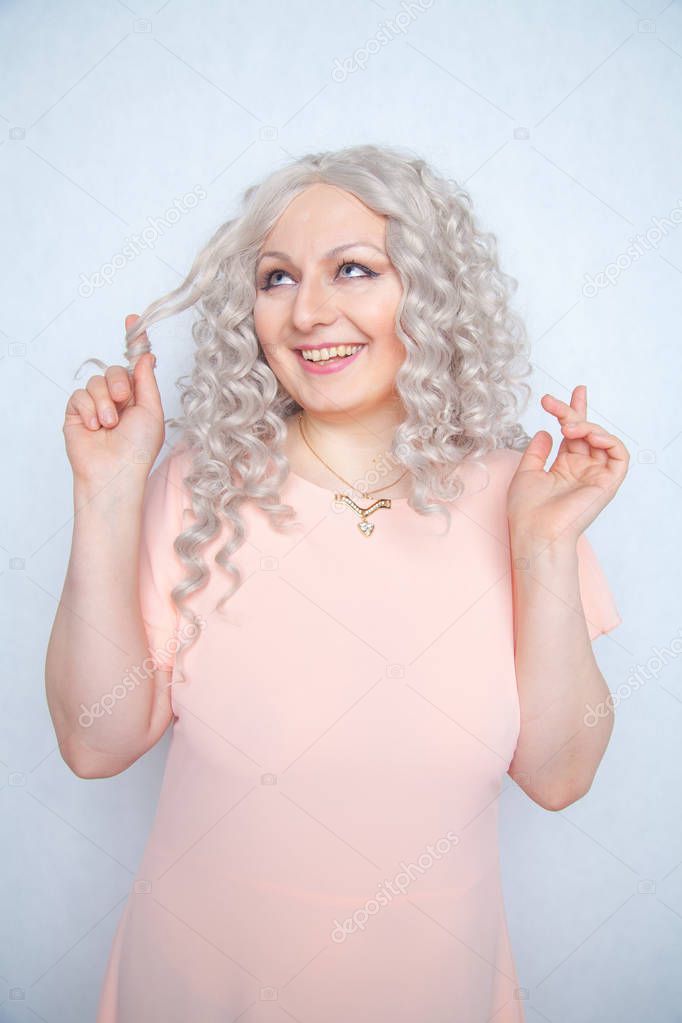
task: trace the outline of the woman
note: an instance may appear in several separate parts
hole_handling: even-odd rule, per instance
[[[623,482],[629,457],[621,441],[587,420],[586,387],[575,387],[570,404],[546,394],[541,404],[560,424],[564,440],[550,469],[551,434],[540,430],[530,441],[517,421],[529,393],[525,334],[508,303],[513,281],[499,269],[494,238],[478,230],[465,192],[399,150],[362,146],[305,157],[246,191],[243,211],[213,236],[181,287],[126,323],[128,368],[108,367],[69,399],[64,426],[78,509],[67,602],[116,637],[116,650],[76,620],[57,619],[48,656],[48,698],[64,758],[81,777],[105,777],[125,769],[173,726],[157,817],[116,933],[100,1001],[98,1023],[202,1020],[410,1023],[430,1019],[506,1023],[524,1018],[508,936],[499,875],[497,812],[507,773],[544,809],[561,809],[587,792],[612,732],[611,708],[587,726],[586,706],[606,705],[609,694],[589,641],[621,622],[608,585],[583,532]],[[194,369],[183,395],[182,439],[146,478],[164,441],[163,416],[146,330],[154,321],[196,304]],[[119,553],[139,549],[139,563]]]

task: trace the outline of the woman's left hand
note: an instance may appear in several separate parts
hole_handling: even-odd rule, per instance
[[[541,400],[542,407],[557,418],[561,427],[563,439],[553,463],[547,472],[544,467],[552,448],[552,436],[546,431],[540,431],[534,435],[524,453],[509,486],[506,509],[512,534],[549,542],[559,540],[573,543],[613,497],[624,479],[629,464],[629,453],[621,441],[587,420],[586,385],[578,385],[573,391],[570,405],[547,393]]]

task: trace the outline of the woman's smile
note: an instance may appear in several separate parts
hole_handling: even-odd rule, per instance
[[[356,346],[341,346],[329,349],[307,349],[307,356],[300,350],[296,350],[296,356],[306,372],[321,375],[337,372],[344,369],[356,360],[367,345],[358,345]]]

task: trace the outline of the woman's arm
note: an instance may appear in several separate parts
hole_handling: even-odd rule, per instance
[[[131,479],[125,471],[118,478],[99,488],[75,481],[74,488],[75,515],[71,554],[64,587],[49,640],[45,670],[47,700],[62,757],[74,773],[83,778],[107,777],[122,772],[160,739],[172,718],[169,690],[170,672],[144,669],[151,661],[139,600],[138,583],[140,534],[145,483],[141,478]]]
[[[552,448],[552,437],[546,430],[536,433],[525,450],[509,486],[507,504],[513,580],[515,658],[521,715],[518,744],[508,772],[534,800],[547,809],[560,809],[587,793],[614,728],[610,694],[594,658],[580,595],[577,544],[582,533],[617,492],[627,472],[629,454],[620,440],[587,420],[587,388],[581,384],[573,390],[570,406],[549,394],[542,397],[543,408],[557,417],[564,435],[553,464],[545,471],[545,464]],[[592,724],[587,705],[606,704],[608,712]]]
[[[172,717],[168,672],[150,656],[138,585],[141,537],[149,471],[164,441],[163,409],[153,370],[153,357],[146,353],[139,358],[131,375],[123,366],[109,366],[103,375],[92,376],[85,388],[76,389],[67,402],[63,432],[73,475],[74,517],[72,545],[67,574],[50,637],[45,664],[46,697],[63,760],[80,778],[107,777],[124,770],[160,738]],[[126,318],[126,331],[133,331],[137,318],[134,313]],[[148,344],[145,331],[138,336]]]
[[[612,733],[613,715],[609,689],[596,663],[580,598],[577,548],[574,541],[537,542],[530,536],[514,533],[510,535],[513,589],[515,665],[521,712],[521,724],[518,742],[508,773],[533,800],[546,809],[559,810],[577,800],[589,790]],[[586,709],[602,702],[609,711],[594,722]]]

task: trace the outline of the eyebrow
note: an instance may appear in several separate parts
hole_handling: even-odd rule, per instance
[[[385,251],[369,241],[354,241],[341,244],[335,247],[324,254],[323,258],[332,258],[341,252],[351,248],[361,247],[374,249],[382,255],[386,255]],[[284,252],[277,250],[269,250],[261,254],[257,259],[256,266],[264,258],[268,256],[286,260],[290,260],[290,257]]]

